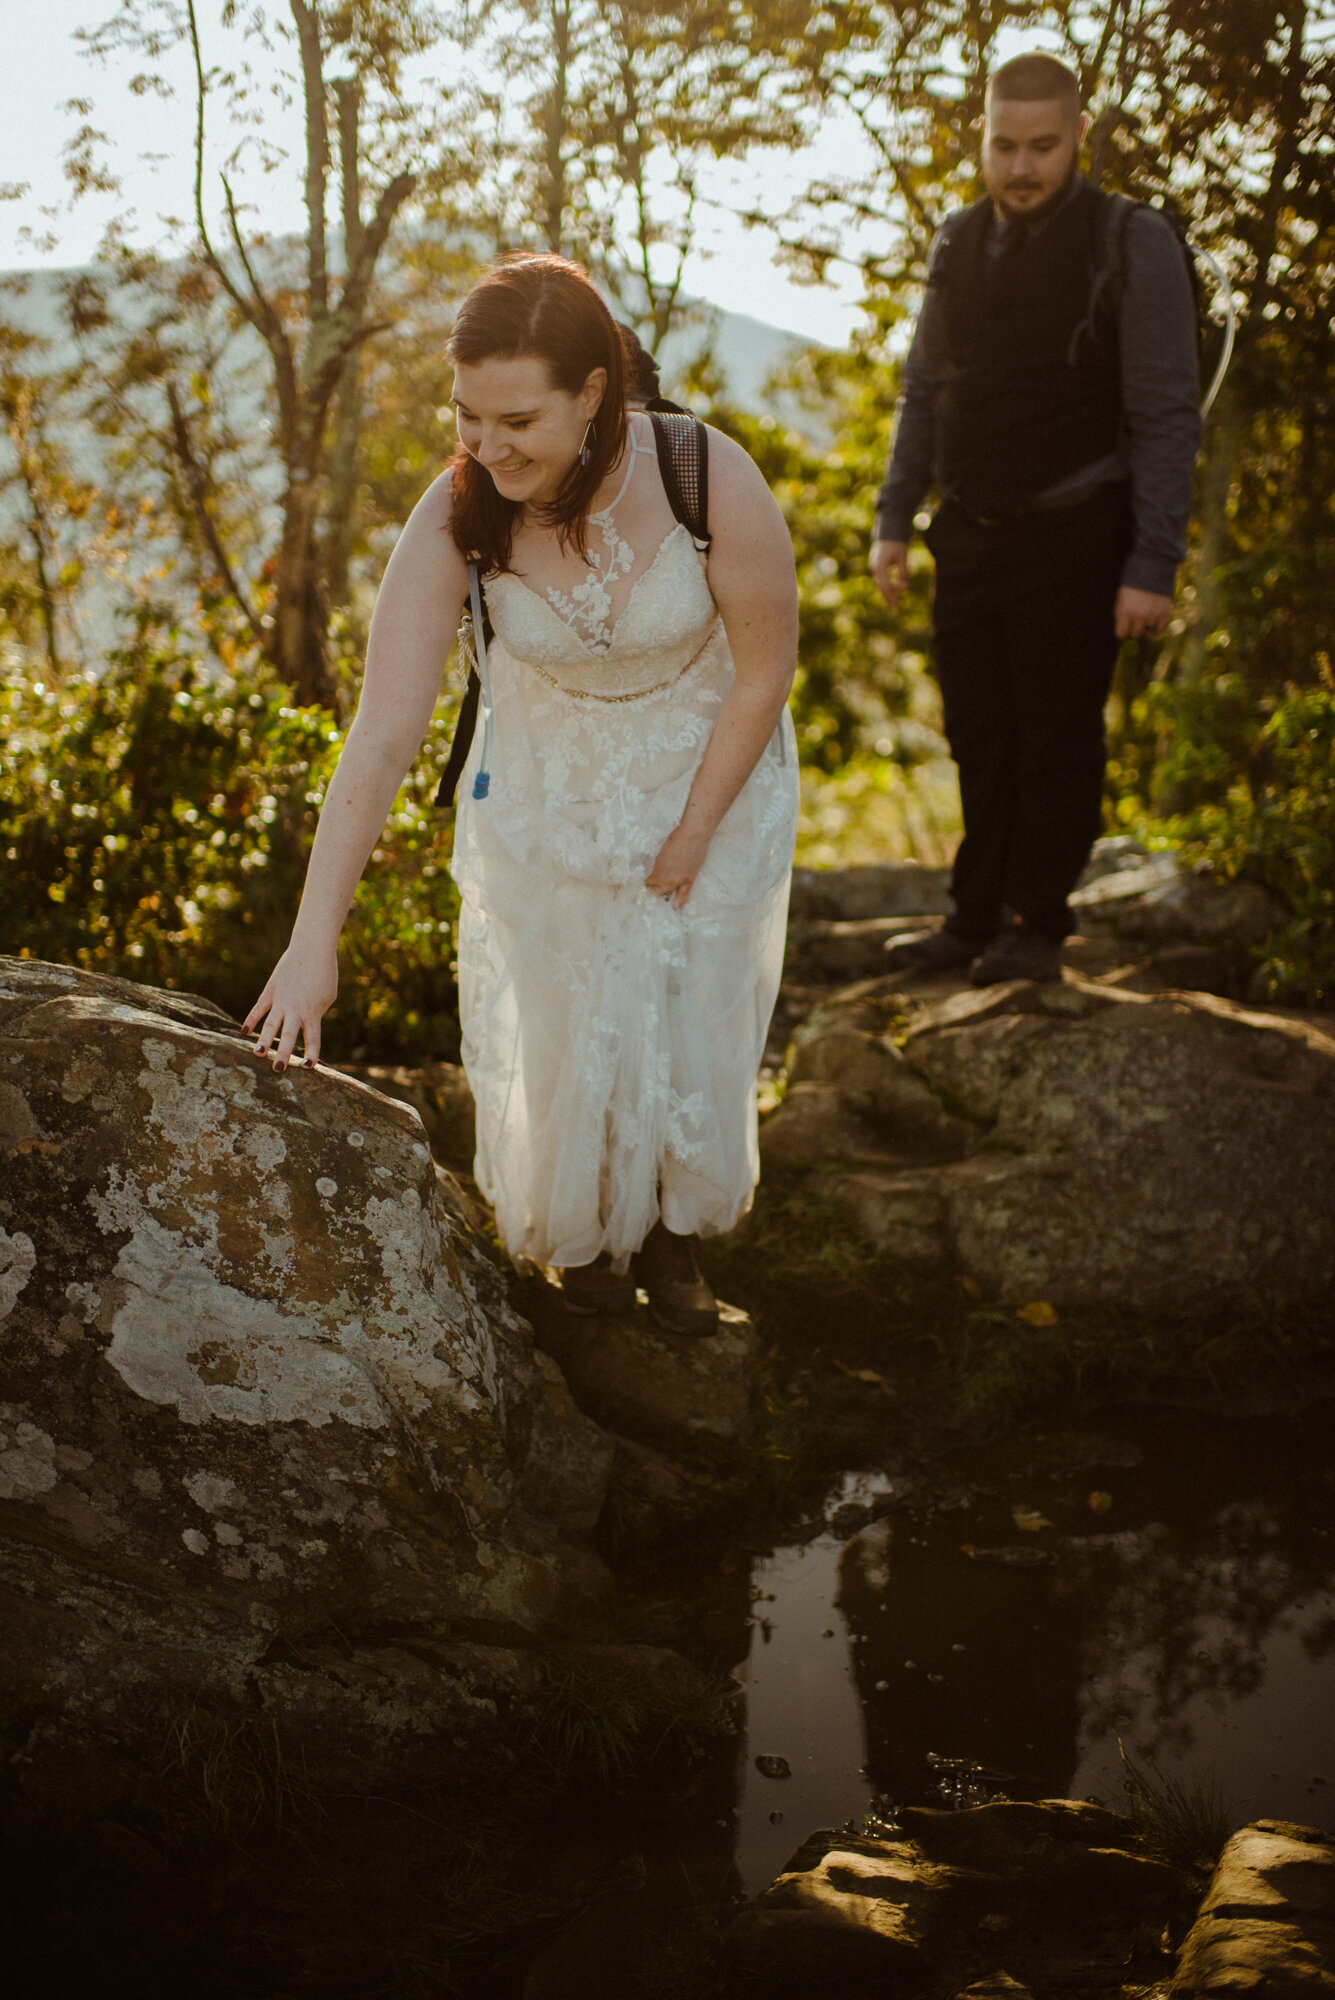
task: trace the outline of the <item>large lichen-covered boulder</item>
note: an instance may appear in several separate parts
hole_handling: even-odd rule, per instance
[[[25,1674],[77,1677],[80,1646],[96,1651],[114,1630],[146,1660],[145,1649],[212,1661],[235,1680],[281,1630],[476,1621],[533,1630],[569,1599],[601,1589],[606,1574],[584,1541],[601,1508],[613,1443],[575,1407],[561,1373],[507,1305],[500,1276],[468,1231],[448,1177],[432,1161],[417,1113],[342,1075],[294,1068],[277,1077],[210,1003],[12,958],[0,968],[0,1583],[30,1609],[9,1653]]]

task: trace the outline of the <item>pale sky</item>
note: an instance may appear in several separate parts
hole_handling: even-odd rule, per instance
[[[0,269],[79,265],[91,259],[108,220],[127,217],[132,240],[145,244],[163,241],[163,214],[180,215],[188,205],[193,106],[189,71],[178,56],[171,69],[181,88],[173,102],[131,94],[128,85],[136,64],[94,64],[73,43],[75,29],[98,25],[117,9],[113,0],[0,0],[0,19],[10,85],[0,135],[0,183],[28,183],[28,194],[0,205]],[[858,320],[859,277],[847,266],[832,266],[829,281],[819,286],[799,286],[774,264],[774,237],[765,231],[745,229],[725,212],[727,206],[763,202],[771,211],[815,176],[855,169],[860,158],[856,133],[830,125],[806,156],[762,155],[752,167],[719,163],[705,192],[717,206],[707,208],[687,274],[687,291],[721,306],[835,345],[842,345]],[[62,168],[62,149],[80,120],[63,108],[72,96],[94,99],[93,123],[111,142],[105,149],[125,185],[117,197],[88,197],[72,207]],[[237,190],[260,208],[265,226],[279,232],[301,226],[298,174],[286,170],[267,177],[252,175]],[[275,111],[266,124],[266,138],[300,149],[300,114]],[[206,40],[220,12],[218,0],[202,0],[199,13]],[[48,232],[58,238],[54,249],[41,246]],[[228,135],[219,116],[218,141]]]

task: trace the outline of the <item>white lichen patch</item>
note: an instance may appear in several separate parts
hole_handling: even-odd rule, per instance
[[[455,1288],[441,1258],[441,1226],[433,1200],[425,1207],[417,1189],[409,1186],[397,1198],[370,1197],[363,1206],[362,1219],[379,1248],[388,1299],[374,1314],[381,1330],[434,1355],[439,1371],[432,1383],[449,1387],[461,1407],[470,1411],[498,1401],[498,1362],[490,1326],[471,1312],[468,1301]],[[442,1361],[440,1349],[443,1334],[449,1362]]]
[[[295,1268],[295,1243],[291,1234],[285,1231],[273,1232],[261,1231],[261,1254],[272,1272],[276,1275],[291,1274]]]
[[[275,1126],[266,1123],[253,1126],[246,1133],[242,1142],[242,1149],[255,1163],[260,1172],[267,1175],[284,1162],[287,1156],[287,1148],[281,1132]]]
[[[322,1198],[328,1200],[333,1198],[338,1193],[338,1183],[324,1175],[316,1181],[316,1189]]]
[[[181,1539],[186,1548],[192,1553],[198,1556],[208,1555],[211,1546],[208,1538],[200,1529],[188,1528],[182,1531]]]
[[[258,1425],[296,1421],[322,1426],[336,1418],[361,1427],[384,1428],[389,1416],[359,1360],[342,1349],[318,1320],[254,1297],[220,1281],[195,1250],[145,1214],[120,1254],[115,1274],[126,1293],[114,1316],[106,1359],[133,1392],[154,1403],[174,1405],[185,1423],[225,1421]]]
[[[235,1483],[229,1478],[201,1471],[183,1477],[182,1483],[189,1495],[202,1510],[211,1514],[231,1504],[236,1491]]]
[[[240,1531],[231,1523],[224,1521],[214,1523],[214,1536],[218,1544],[229,1547],[238,1547],[243,1545],[243,1537]]]
[[[59,1478],[54,1441],[50,1434],[31,1422],[21,1418],[11,1406],[4,1406],[0,1414],[8,1420],[0,1424],[0,1498],[21,1501],[32,1500],[54,1488]]]
[[[136,1079],[150,1098],[149,1120],[189,1167],[218,1165],[236,1158],[238,1137],[241,1151],[266,1178],[286,1159],[286,1143],[279,1129],[266,1119],[251,1122],[262,1109],[254,1070],[232,1062],[218,1062],[210,1051],[191,1056],[180,1069],[176,1067],[185,1052],[175,1043],[151,1035],[141,1044],[147,1063]],[[268,1191],[286,1196],[281,1182],[268,1180]],[[239,1113],[243,1122],[232,1130],[232,1120]]]
[[[65,1286],[65,1297],[73,1305],[81,1310],[84,1325],[90,1324],[95,1320],[101,1309],[101,1296],[92,1285],[76,1281],[72,1281]]]
[[[24,1231],[17,1231],[12,1235],[0,1226],[0,1320],[5,1319],[12,1311],[36,1267],[36,1250],[31,1238]]]

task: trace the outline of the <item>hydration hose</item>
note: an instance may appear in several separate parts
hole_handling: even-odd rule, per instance
[[[1193,255],[1208,265],[1217,282],[1224,309],[1225,327],[1223,347],[1213,378],[1201,404],[1202,419],[1209,415],[1231,362],[1235,341],[1237,318],[1231,282],[1222,264],[1214,254],[1191,245]]]
[[[469,598],[473,629],[473,648],[484,711],[482,747],[478,770],[473,783],[472,797],[480,802],[488,796],[490,784],[490,764],[493,728],[493,710],[477,563],[468,564]]]

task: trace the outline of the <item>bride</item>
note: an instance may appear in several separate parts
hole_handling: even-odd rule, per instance
[[[796,747],[786,704],[795,665],[797,610],[793,558],[782,516],[753,461],[733,440],[707,431],[708,557],[669,501],[649,415],[629,409],[625,348],[615,322],[580,267],[550,255],[502,262],[462,302],[451,342],[460,451],[418,504],[391,554],[373,617],[360,704],[324,805],[292,939],[245,1024],[280,1072],[302,1041],[308,1065],[318,1060],[321,1018],[337,993],[337,939],[362,871],[426,731],[475,561],[485,589],[487,724],[468,754],[452,863],[461,898],[458,965],[464,1063],[477,1106],[477,1177],[510,1255],[559,1268],[566,1304],[579,1313],[629,1310],[641,1285],[658,1322],[678,1334],[709,1333],[717,1307],[694,1259],[694,1239],[728,1231],[749,1205],[758,1174],[755,1081],[780,976],[797,805]],[[473,786],[488,745],[489,780]]]

